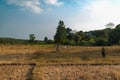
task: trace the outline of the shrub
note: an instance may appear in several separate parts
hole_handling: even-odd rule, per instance
[[[95,42],[95,46],[106,46],[107,44],[107,42],[103,39],[97,39]]]

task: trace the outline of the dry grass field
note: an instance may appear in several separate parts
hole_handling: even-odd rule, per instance
[[[29,72],[31,71],[32,76],[30,80],[120,80],[120,46],[105,46],[106,58],[102,58],[101,53],[101,47],[93,46],[67,46],[66,50],[65,48],[64,50],[64,46],[61,46],[60,50],[61,51],[57,52],[54,45],[0,45],[0,64],[3,66],[0,66],[0,75],[4,76],[2,77],[0,77],[0,80],[2,79],[3,80],[27,80],[28,71]],[[31,70],[31,65],[22,65],[25,64],[30,64],[33,63],[37,65]],[[18,79],[16,78],[10,77],[15,75],[11,73],[15,73],[19,78]],[[13,64],[22,64],[20,65],[12,65]],[[11,65],[7,65],[7,64],[11,64]]]
[[[35,67],[33,65],[29,64],[0,64],[0,80],[27,80],[32,78],[32,69]]]
[[[33,76],[33,80],[36,80],[36,78],[40,80],[120,80],[120,65],[46,65],[48,66],[44,66],[36,67],[34,71],[35,73],[33,74],[36,74]],[[40,75],[38,76],[34,76],[37,75]]]

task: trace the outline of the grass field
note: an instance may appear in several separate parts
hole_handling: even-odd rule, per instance
[[[58,53],[56,50],[54,45],[1,45],[0,48],[0,58],[1,56],[0,60],[2,60],[1,62],[5,61],[8,62],[34,62],[38,64],[52,63],[57,64],[61,63],[65,64],[63,63],[81,64],[119,64],[120,62],[120,46],[106,46],[105,49],[106,54],[106,58],[102,58],[101,53],[101,47],[97,47],[96,45],[96,47],[84,46],[83,47],[79,46],[67,46],[67,48],[66,50],[62,49],[63,47],[63,46],[59,49],[61,49]]]
[[[66,50],[65,48],[64,50],[64,46],[61,46],[60,50],[58,53],[54,45],[0,45],[0,64],[25,64],[32,63],[36,64],[32,72],[33,73],[33,77],[32,80],[97,80],[119,80],[120,78],[120,46],[105,46],[106,58],[103,58],[101,55],[101,47],[95,46],[67,46]],[[52,78],[53,76],[57,76],[56,78]],[[106,78],[102,75],[104,74],[106,77]],[[97,76],[101,75],[101,77],[97,77]],[[70,73],[67,75],[68,71]],[[7,73],[3,75],[6,75],[7,77]],[[69,77],[72,76],[73,78]],[[3,68],[1,67],[0,67],[1,69]],[[76,74],[76,75],[73,74],[77,73]],[[105,70],[106,72],[103,71]],[[13,70],[12,68],[11,70]],[[96,73],[97,72],[99,73]],[[57,74],[59,75],[56,75]],[[45,77],[46,76],[48,77]]]

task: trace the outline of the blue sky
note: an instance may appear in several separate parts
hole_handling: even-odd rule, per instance
[[[99,29],[103,29],[107,23],[112,22],[116,25],[120,23],[120,1],[118,0],[0,0],[0,37],[7,37],[16,38],[27,39],[29,38],[29,34],[35,34],[37,40],[38,39],[44,39],[45,35],[46,36],[51,39],[53,39],[54,33],[55,35],[56,30],[59,20],[63,20],[66,26],[66,27],[70,27],[71,29],[79,31],[80,30],[86,31]]]

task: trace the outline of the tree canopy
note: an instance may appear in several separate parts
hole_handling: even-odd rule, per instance
[[[115,44],[120,44],[120,24],[118,25],[117,25],[115,29],[112,30],[109,34],[109,41],[112,45]]]
[[[60,20],[58,24],[58,25],[55,36],[54,35],[54,39],[55,43],[60,44],[65,44],[67,40],[66,28],[65,27],[64,22]]]

